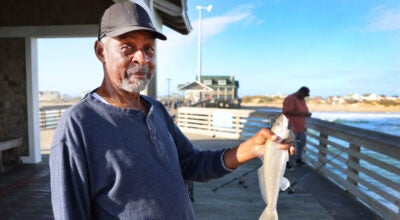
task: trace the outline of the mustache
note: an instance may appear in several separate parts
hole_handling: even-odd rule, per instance
[[[136,74],[144,74],[149,75],[150,73],[150,67],[149,69],[148,65],[134,65],[130,67],[126,70],[128,76]]]

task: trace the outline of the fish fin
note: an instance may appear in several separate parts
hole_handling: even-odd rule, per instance
[[[280,180],[280,189],[281,191],[285,191],[286,189],[290,187],[290,181],[286,178],[282,176]]]
[[[267,194],[265,185],[264,174],[263,167],[265,166],[261,166],[258,170],[258,174],[259,184],[260,191],[263,199],[265,203],[266,205],[267,203]]]

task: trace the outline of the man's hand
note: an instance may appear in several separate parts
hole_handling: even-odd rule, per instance
[[[264,153],[265,145],[265,144],[268,140],[275,141],[275,142],[280,144],[280,148],[284,150],[285,149],[289,150],[289,153],[294,156],[295,152],[295,148],[293,147],[295,142],[295,137],[294,133],[290,130],[289,131],[289,137],[285,139],[282,140],[276,135],[271,131],[263,128],[262,130],[261,130],[254,136],[250,139],[248,141],[252,139],[252,138],[256,138],[255,139],[254,151],[257,156],[257,157],[262,158]],[[262,144],[257,144],[257,143],[261,143]],[[265,133],[264,135],[262,134]]]
[[[289,138],[285,141],[281,139],[271,131],[265,128],[264,127],[253,136],[242,143],[237,147],[226,151],[224,156],[224,160],[226,167],[230,169],[234,169],[246,162],[250,160],[258,157],[262,157],[264,153],[265,143],[269,140],[279,143],[279,148],[283,150],[288,150],[291,155],[295,154],[295,148],[293,147],[294,143],[294,135],[289,141]]]

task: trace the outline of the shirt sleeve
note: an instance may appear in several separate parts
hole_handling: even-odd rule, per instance
[[[177,150],[180,168],[181,168],[182,175],[185,180],[200,181],[204,182],[214,178],[218,178],[227,174],[231,172],[228,168],[227,170],[222,159],[224,153],[227,149],[211,150],[200,150],[194,147],[190,140],[188,139],[174,122],[166,110],[159,103],[155,103],[155,108],[160,109],[168,128],[170,134],[175,144]]]
[[[84,158],[69,148],[65,142],[59,142],[52,146],[49,162],[51,175],[50,174],[51,194],[51,199],[53,211],[55,219],[91,219],[90,212],[90,200],[89,198],[87,174],[85,166]]]
[[[231,170],[227,169],[223,161],[223,155],[226,149],[212,150],[200,150],[194,147],[192,144],[176,125],[174,125],[174,132],[173,137],[178,150],[180,166],[181,166],[182,174],[185,179],[204,182],[212,179],[221,177],[231,172]]]
[[[224,160],[224,156],[225,154],[228,149],[225,149],[223,153],[223,155],[222,153],[220,158],[222,165],[224,168],[226,170],[230,172],[232,172],[235,170],[227,168]]]

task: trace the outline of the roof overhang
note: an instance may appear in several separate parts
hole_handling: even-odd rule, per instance
[[[161,17],[164,25],[180,33],[185,35],[189,34],[192,28],[191,27],[190,22],[187,15],[187,5],[186,0],[154,0],[153,5],[154,8]]]
[[[192,29],[187,14],[187,0],[150,0],[150,8],[153,7],[161,17],[163,25],[167,26],[172,29],[180,33],[185,35],[189,34]],[[116,3],[126,1],[128,0],[112,0]]]

